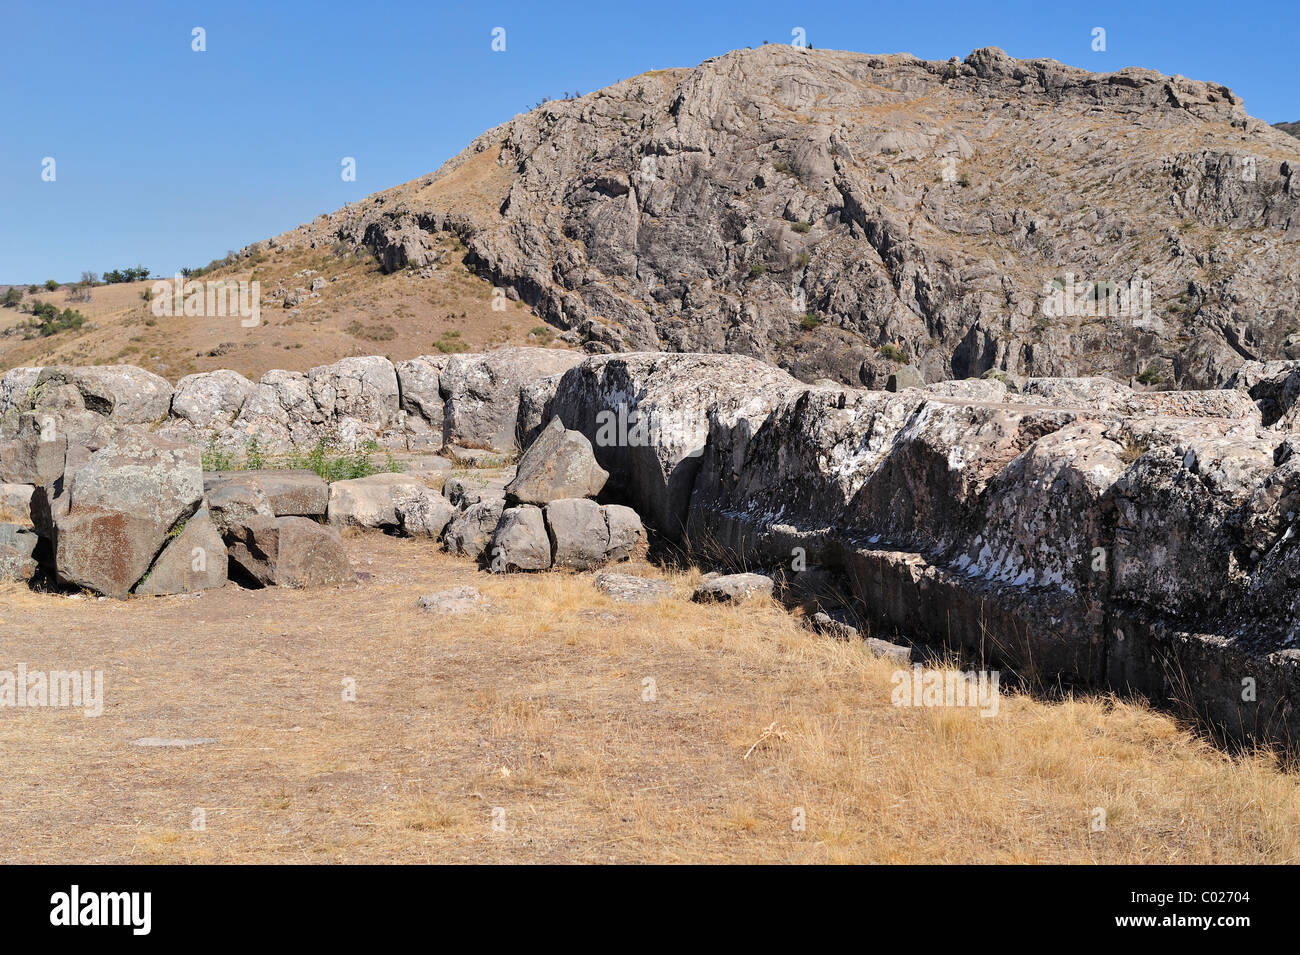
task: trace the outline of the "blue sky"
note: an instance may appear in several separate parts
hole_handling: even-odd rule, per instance
[[[242,2],[73,3],[0,1],[0,118],[0,283],[62,279],[142,263],[161,276],[280,232],[365,195],[429,172],[480,133],[549,96],[586,92],[649,69],[691,65],[734,48],[788,40],[799,26],[814,47],[946,58],[993,44],[1020,58],[1043,56],[1101,72],[1136,65],[1223,83],[1244,97],[1249,112],[1271,122],[1300,119],[1294,64],[1300,39],[1300,3],[1290,2],[1066,3],[1022,2],[744,2],[564,3]],[[356,158],[356,182],[340,178],[342,157]],[[1098,25],[1106,30],[1106,52],[1093,52],[1091,33]],[[506,28],[506,52],[491,51],[492,29]],[[206,52],[191,50],[193,27],[206,30]],[[41,181],[44,157],[55,158],[55,182]]]

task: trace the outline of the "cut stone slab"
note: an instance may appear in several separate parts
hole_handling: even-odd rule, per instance
[[[494,533],[488,554],[491,569],[495,572],[531,571],[546,570],[551,566],[551,550],[543,513],[540,508],[530,505],[522,505],[505,509]]]
[[[609,549],[609,532],[603,508],[593,501],[583,498],[553,500],[544,509],[545,521],[552,552],[552,566],[567,567],[579,570],[589,570],[605,563]]]
[[[258,470],[227,472],[209,472],[204,475],[205,490],[210,494],[218,486],[243,483],[255,484],[261,489],[273,516],[293,516],[318,517],[326,514],[329,496],[329,485],[313,471],[302,469],[263,469]]]
[[[597,463],[590,440],[580,432],[565,429],[560,419],[555,416],[541,432],[519,461],[514,479],[505,487],[507,498],[512,501],[543,505],[555,500],[594,497],[601,491],[610,475]]]
[[[621,573],[608,572],[599,574],[595,578],[594,583],[597,589],[615,601],[638,604],[655,602],[671,595],[672,587],[667,581]]]
[[[427,613],[443,614],[450,613],[462,613],[489,609],[492,602],[472,586],[461,586],[420,597],[418,603],[422,610]]]
[[[771,596],[774,589],[774,582],[772,578],[765,575],[753,573],[741,573],[737,574],[707,574],[693,595],[693,600],[697,602],[739,602],[758,596]]]
[[[301,517],[260,517],[251,519],[238,529],[228,547],[230,560],[261,586],[306,587],[343,583],[353,578],[342,540],[335,529]]]
[[[135,588],[135,593],[141,595],[173,595],[223,587],[226,583],[228,558],[225,545],[206,509],[201,508],[186,523],[179,533],[165,547],[144,578]]]

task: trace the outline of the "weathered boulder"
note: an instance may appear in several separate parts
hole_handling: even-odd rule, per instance
[[[661,579],[644,577],[621,573],[604,572],[595,576],[594,584],[597,589],[614,601],[637,604],[642,603],[653,603],[671,595],[672,587],[669,582]]]
[[[37,565],[33,555],[38,542],[38,536],[26,526],[10,523],[0,523],[0,582],[29,581],[35,572]]]
[[[531,505],[522,505],[505,509],[493,535],[488,555],[491,568],[496,572],[504,572],[546,570],[551,566],[552,558],[549,538],[542,509]]]
[[[302,469],[263,469],[259,470],[221,472],[206,472],[204,476],[205,490],[210,494],[219,487],[235,484],[257,485],[273,516],[295,516],[318,517],[326,514],[329,500],[329,485],[313,471]]]
[[[235,419],[255,384],[233,370],[222,369],[182,377],[177,384],[171,407],[173,421],[181,421],[199,431],[229,426]]]
[[[461,586],[419,597],[418,604],[425,613],[441,614],[462,613],[485,610],[491,608],[491,601],[475,588],[468,586]]]
[[[605,485],[609,473],[598,465],[589,440],[580,432],[566,429],[558,417],[552,419],[519,460],[514,479],[504,488],[507,498],[516,502],[544,505],[557,499],[595,497]]]
[[[469,504],[451,520],[443,535],[444,546],[450,553],[477,559],[485,552],[501,519],[504,507],[504,498],[493,496]]]
[[[697,602],[741,602],[754,597],[771,597],[774,589],[774,580],[770,576],[754,573],[719,574],[711,573],[705,575],[693,595],[693,600]]]
[[[440,372],[440,392],[444,400],[443,438],[446,443],[510,452],[518,449],[517,423],[521,388],[528,383],[560,373],[577,364],[584,357],[581,353],[562,350],[527,347],[502,348],[487,354],[453,355]]]
[[[31,502],[34,489],[34,485],[22,483],[0,483],[0,520],[30,525],[31,521]]]
[[[336,530],[303,517],[257,517],[249,520],[236,529],[228,544],[230,562],[249,580],[261,586],[308,587],[343,583],[353,578],[342,540]]]
[[[173,595],[223,587],[226,582],[228,558],[225,544],[205,509],[201,508],[183,524],[174,529],[168,542],[134,591],[137,595]]]
[[[443,401],[440,391],[441,370],[450,359],[449,355],[421,356],[394,364],[400,391],[400,409],[406,413],[405,423],[412,447],[436,447],[442,445]]]
[[[364,439],[382,436],[384,432],[400,425],[400,391],[396,373],[391,361],[381,356],[345,358],[331,364],[310,369],[307,375],[310,394],[324,421],[329,423],[336,439],[345,446],[354,447]]]
[[[32,413],[24,413],[18,416],[12,439],[0,441],[0,480],[8,484],[46,484],[63,474],[68,443],[67,434],[53,418]]]
[[[208,487],[206,494],[206,504],[210,519],[222,537],[233,533],[246,522],[255,518],[267,518],[275,516],[261,484],[256,481],[232,476],[224,479],[215,480]]]
[[[608,562],[617,562],[627,559],[634,554],[645,540],[645,531],[640,518],[632,508],[621,505],[604,505],[601,510],[606,523],[608,534],[608,545],[604,560]]]
[[[165,379],[151,372],[130,365],[105,365],[101,366],[67,367],[54,366],[41,369],[33,388],[32,400],[37,401],[41,392],[65,388],[70,395],[75,393],[77,404],[85,410],[110,419],[119,425],[154,424],[168,418],[174,390]]]
[[[602,507],[593,501],[583,498],[552,500],[544,507],[545,525],[550,542],[553,566],[587,570],[605,564],[609,550],[609,529]]]
[[[50,504],[50,526],[56,574],[61,581],[116,597],[125,597],[157,556],[173,527],[197,511],[203,492],[198,450],[141,432],[126,432],[63,475],[61,491]]]
[[[925,379],[919,371],[910,365],[903,365],[889,375],[884,389],[889,392],[900,392],[909,388],[924,389],[926,385]]]
[[[331,524],[400,529],[409,535],[439,536],[455,514],[455,509],[442,494],[429,488],[416,478],[402,474],[383,473],[361,478],[333,482],[329,487],[328,517]]]

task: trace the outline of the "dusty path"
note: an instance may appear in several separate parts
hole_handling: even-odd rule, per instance
[[[774,604],[732,609],[690,604],[691,577],[673,577],[679,597],[646,609],[611,603],[580,575],[490,576],[421,542],[370,534],[347,539],[356,570],[371,577],[340,587],[308,592],[224,590],[193,596],[114,601],[35,594],[18,585],[0,586],[0,668],[103,670],[105,704],[98,718],[71,709],[0,709],[0,859],[25,862],[886,861],[1296,861],[1300,856],[1300,778],[1279,773],[1269,758],[1229,759],[1145,708],[1096,700],[1051,705],[1012,696],[990,720],[966,710],[900,709],[890,704],[892,664],[809,632]],[[494,601],[493,612],[436,618],[417,609],[419,594],[470,582]],[[216,743],[182,750],[133,746],[139,738],[216,738]],[[1092,831],[1098,807],[1106,811],[1107,831]],[[355,680],[356,701],[342,699],[348,678]],[[744,755],[773,723],[768,740]],[[201,808],[207,829],[191,828]]]

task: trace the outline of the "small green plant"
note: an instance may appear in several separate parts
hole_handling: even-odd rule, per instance
[[[1155,385],[1163,382],[1163,375],[1153,366],[1147,366],[1137,377],[1137,381],[1144,385]]]
[[[245,466],[250,470],[262,470],[266,465],[266,461],[264,452],[256,435],[252,435],[246,445],[245,456]]]
[[[971,185],[971,181],[968,175],[963,173],[958,179],[958,183],[961,187],[966,188]]]
[[[811,256],[809,252],[805,251],[801,251],[796,257],[796,263],[798,267],[803,268],[807,267],[811,260]]]
[[[809,232],[811,228],[811,222],[800,220],[795,222],[792,226],[793,231],[800,234],[805,234]]]
[[[759,264],[754,264],[749,270],[748,274],[751,279],[760,277],[766,273],[767,269],[765,265]]]
[[[895,345],[891,344],[886,344],[877,349],[878,354],[892,361],[905,364],[907,360],[906,356],[902,349]]]
[[[201,466],[204,471],[226,471],[234,469],[234,461],[232,456],[218,447],[216,434],[214,433],[209,438],[201,456]]]
[[[823,323],[823,319],[819,314],[809,311],[803,316],[800,321],[801,326],[806,330],[810,331],[818,327]]]

